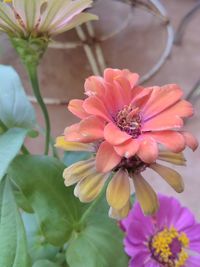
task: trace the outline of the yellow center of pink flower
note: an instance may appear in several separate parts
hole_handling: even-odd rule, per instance
[[[181,267],[185,266],[186,261],[189,257],[187,251],[186,253],[185,248],[188,248],[189,244],[189,239],[185,233],[183,232],[179,233],[174,227],[169,228],[165,228],[163,231],[159,232],[151,239],[149,247],[151,251],[152,255],[152,257],[164,267]]]
[[[141,133],[141,116],[139,112],[139,108],[135,108],[131,105],[127,106],[126,105],[123,109],[118,112],[115,118],[116,123],[119,128],[123,131],[127,133],[133,137],[133,138],[137,138]]]

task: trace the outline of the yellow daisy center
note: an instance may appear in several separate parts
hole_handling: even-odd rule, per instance
[[[169,228],[171,229],[166,228],[162,231],[157,233],[152,239],[150,243],[150,249],[152,253],[152,257],[165,267],[181,267],[185,265],[185,263],[189,256],[185,249],[188,248],[189,244],[189,239],[185,233],[184,232],[180,232],[180,233],[173,227]]]

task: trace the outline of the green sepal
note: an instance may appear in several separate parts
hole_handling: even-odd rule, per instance
[[[29,65],[33,65],[37,66],[39,64],[40,60],[45,52],[48,46],[49,42],[49,38],[47,37],[38,37],[36,38],[30,37],[26,39],[21,38],[17,37],[10,37],[11,42],[14,47],[16,50],[22,61],[26,66]]]

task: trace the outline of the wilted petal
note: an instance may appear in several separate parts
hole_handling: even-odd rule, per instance
[[[94,158],[87,160],[78,162],[73,164],[69,167],[64,170],[63,175],[65,182],[64,182],[66,186],[70,186],[78,182],[84,178],[91,174],[95,174],[96,172],[95,167],[94,169],[95,163]]]
[[[134,175],[133,180],[135,188],[136,196],[139,202],[144,213],[144,214],[149,215],[151,215],[155,213],[158,209],[159,205],[156,193],[154,191],[152,188],[139,173],[138,175]]]
[[[101,143],[96,156],[96,169],[101,172],[105,172],[103,173],[110,171],[115,167],[118,165],[121,160],[121,157],[116,153],[114,149],[109,143],[105,141],[106,142]]]
[[[98,196],[102,189],[107,178],[108,178],[109,174],[98,173],[96,172],[89,175],[78,183],[75,188],[75,195],[81,200],[79,201],[86,202],[84,203],[90,202],[96,198]]]
[[[158,159],[163,161],[172,163],[172,164],[184,166],[186,165],[186,160],[183,154],[184,153],[175,153],[168,151],[159,151],[159,154]]]
[[[111,207],[110,206],[109,213],[109,217],[113,218],[114,219],[119,220],[123,218],[127,217],[128,214],[131,206],[130,202],[129,200],[121,210],[117,210]]]
[[[151,168],[161,176],[170,186],[174,188],[175,191],[179,193],[183,192],[184,188],[184,184],[181,175],[179,173],[172,169],[162,165],[155,163],[157,164],[151,164],[150,167]]]
[[[127,171],[121,170],[121,169],[116,173],[115,173],[108,185],[106,193],[107,200],[109,205],[116,210],[121,210],[125,205],[128,201],[130,197],[130,186],[129,177]]]
[[[85,151],[94,152],[95,150],[94,151],[94,146],[91,144],[87,144],[78,142],[74,142],[66,141],[64,136],[60,136],[56,138],[55,148],[56,147],[61,148],[67,151]]]

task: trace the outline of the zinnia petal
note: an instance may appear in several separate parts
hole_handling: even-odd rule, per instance
[[[193,135],[188,132],[182,132],[182,136],[183,135],[185,139],[186,145],[192,149],[194,151],[197,149],[198,145],[198,141]]]
[[[112,121],[112,119],[108,111],[103,103],[98,97],[94,96],[91,96],[85,100],[83,106],[86,112],[87,112],[92,115],[99,116],[104,119],[108,121]]]
[[[153,138],[151,138],[145,137],[144,134],[141,138],[138,152],[137,153],[137,154],[141,160],[147,163],[150,163],[155,162],[158,156],[158,148],[157,144]]]
[[[114,123],[111,122],[107,124],[104,129],[104,137],[106,141],[113,145],[117,145],[121,144],[126,141],[132,138],[130,135],[125,132],[121,131]]]
[[[90,116],[80,122],[79,130],[82,136],[95,139],[102,139],[104,134],[104,130],[105,122],[104,120],[98,117],[94,116]]]
[[[158,114],[163,111],[167,108],[176,103],[182,97],[183,93],[179,86],[175,84],[171,84],[160,87],[154,87],[153,91],[149,100],[144,107],[142,111],[143,114],[146,120]]]
[[[107,200],[109,205],[116,210],[120,210],[125,206],[128,201],[130,197],[130,186],[129,177],[127,171],[121,170],[121,169],[116,173],[115,173],[108,185],[106,193]]]
[[[159,151],[159,154],[158,159],[163,161],[171,163],[177,165],[185,166],[186,164],[186,159],[184,157],[183,153],[175,153],[168,151]]]
[[[184,185],[183,180],[180,174],[174,170],[165,166],[161,165],[156,163],[157,164],[151,164],[150,167],[151,168],[161,176],[170,186],[174,188],[175,191],[179,193],[183,192],[184,188]]]
[[[83,119],[84,118],[89,116],[89,114],[85,112],[84,107],[83,109],[83,105],[84,101],[82,100],[76,99],[74,99],[70,101],[68,107],[69,111],[79,118]]]
[[[78,142],[74,142],[66,141],[64,136],[60,136],[56,138],[56,139],[55,147],[61,148],[67,151],[84,151],[95,152],[93,144],[87,144]]]
[[[120,210],[116,210],[111,207],[110,206],[109,213],[109,217],[113,218],[114,219],[119,220],[123,218],[127,217],[128,214],[131,206],[130,203],[130,201],[128,201],[124,207]]]
[[[181,152],[185,147],[185,140],[182,134],[178,132],[172,131],[163,131],[159,132],[144,133],[143,136],[148,136],[152,138],[157,142],[165,146],[166,148],[175,153]]]
[[[145,180],[140,174],[136,174],[138,175],[134,175],[133,180],[135,188],[137,200],[138,200],[145,215],[151,215],[155,213],[158,209],[159,205],[156,193],[154,191],[152,188]]]
[[[124,157],[128,158],[134,156],[137,152],[139,148],[139,143],[137,139],[131,139],[127,141],[126,142],[116,146],[114,146],[114,148],[118,155],[122,156],[120,157]]]
[[[65,182],[64,182],[66,186],[70,186],[78,182],[92,173],[93,175],[96,171],[94,167],[95,166],[95,162],[93,158],[88,160],[78,162],[73,164],[69,167],[64,170],[63,175]]]
[[[99,96],[100,97],[104,97],[105,95],[105,90],[104,81],[102,77],[92,76],[90,76],[90,77],[86,79],[85,84],[84,86],[86,95],[90,96],[95,95]]]
[[[108,142],[104,141],[100,146],[97,152],[96,157],[96,169],[100,172],[107,172],[111,170],[118,165],[121,160],[121,157],[116,153],[114,149]]]
[[[108,174],[98,173],[97,172],[91,174],[82,180],[76,185],[75,190],[75,195],[79,198],[81,202],[86,202],[84,203],[90,202],[96,198],[98,196],[102,189],[106,180],[107,180],[108,176]]]

